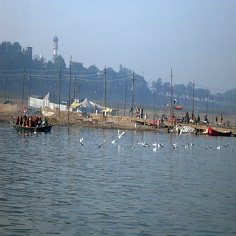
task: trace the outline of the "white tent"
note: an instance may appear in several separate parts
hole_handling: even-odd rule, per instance
[[[86,98],[83,102],[79,103],[73,102],[71,105],[71,109],[72,107],[73,111],[88,112],[92,112],[90,113],[94,112],[94,105]]]

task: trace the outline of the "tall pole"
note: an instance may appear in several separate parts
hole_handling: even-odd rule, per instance
[[[7,85],[8,79],[6,75],[5,86],[5,103],[7,100]]]
[[[155,120],[155,115],[156,111],[155,113],[156,107],[156,91],[154,89],[154,118]]]
[[[106,67],[105,65],[104,76],[104,111],[106,108],[106,78],[107,70],[106,72]]]
[[[192,113],[194,117],[194,94],[195,81],[193,81],[193,110]],[[193,120],[195,118],[193,117],[192,117]]]
[[[69,117],[70,103],[70,97],[71,83],[71,70],[72,60],[72,56],[70,56],[70,71],[69,86],[68,101],[68,128],[69,126]]]
[[[62,77],[61,73],[61,69],[60,68],[59,77],[60,78],[59,81],[58,94],[58,98],[59,112],[59,121],[60,119],[60,97],[61,83],[61,75]]]
[[[31,73],[28,78],[29,83],[28,88],[28,104],[30,107],[30,94],[31,80]]]
[[[170,100],[169,111],[169,115],[172,116],[173,108],[172,110],[173,106],[172,108],[173,100],[173,94],[172,79],[173,76],[172,71],[172,67],[171,70],[171,76],[169,77],[171,77],[170,92]]]
[[[26,76],[25,68],[23,74],[24,74],[22,82],[22,114],[23,112],[24,98],[24,86],[25,74]]]
[[[132,97],[131,110],[131,117],[133,117],[134,103],[134,80],[135,76],[133,71],[132,80]]]
[[[75,102],[76,94],[76,74],[75,72],[74,79],[74,100]]]
[[[126,84],[125,97],[125,104],[124,111],[124,115],[125,117],[126,110],[126,106],[127,92],[127,81],[126,79]]]
[[[208,95],[208,91],[207,93],[207,97],[206,101],[207,99],[206,104],[206,115],[208,115],[208,100],[209,96]]]

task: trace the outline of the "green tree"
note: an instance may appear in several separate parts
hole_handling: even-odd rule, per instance
[[[66,68],[66,64],[64,60],[60,54],[58,57],[57,56],[54,62],[54,65],[56,69],[65,69]]]

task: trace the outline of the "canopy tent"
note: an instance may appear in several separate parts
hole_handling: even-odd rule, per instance
[[[94,107],[88,99],[87,98],[82,102],[80,103],[74,102],[70,105],[72,106],[70,106],[73,111],[88,112],[94,112]]]
[[[73,111],[81,112],[94,113],[98,113],[102,112],[105,116],[109,114],[109,115],[113,115],[118,111],[111,108],[106,107],[106,109],[103,109],[104,107],[100,105],[90,101],[86,98],[85,98],[83,102],[79,103],[77,102],[73,102],[70,107],[72,110]]]

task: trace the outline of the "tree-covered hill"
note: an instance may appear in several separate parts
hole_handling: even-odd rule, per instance
[[[64,101],[68,101],[69,87],[70,86],[71,99],[77,98],[82,99],[87,98],[103,104],[104,97],[105,79],[106,77],[106,100],[107,106],[117,108],[126,106],[127,110],[131,108],[132,92],[134,92],[134,107],[139,106],[153,107],[154,106],[158,109],[162,109],[170,103],[170,82],[163,82],[162,78],[158,78],[149,86],[143,76],[134,73],[133,79],[133,71],[120,65],[118,73],[109,67],[99,70],[96,66],[92,65],[87,68],[80,62],[72,62],[68,68],[62,56],[58,56],[54,61],[47,61],[45,58],[37,56],[33,58],[26,53],[19,43],[2,42],[0,45],[0,96],[10,100],[12,96],[22,98],[23,90],[25,99],[29,95],[34,95],[43,97],[50,91],[50,100],[58,103],[59,93],[61,98],[60,102]],[[209,89],[199,87],[191,82],[186,85],[178,84],[173,84],[173,97],[177,100],[179,104],[183,105],[185,110],[191,111],[194,103],[195,109],[201,110],[206,113],[212,111],[232,114],[236,114],[236,88],[222,93],[213,94]]]

